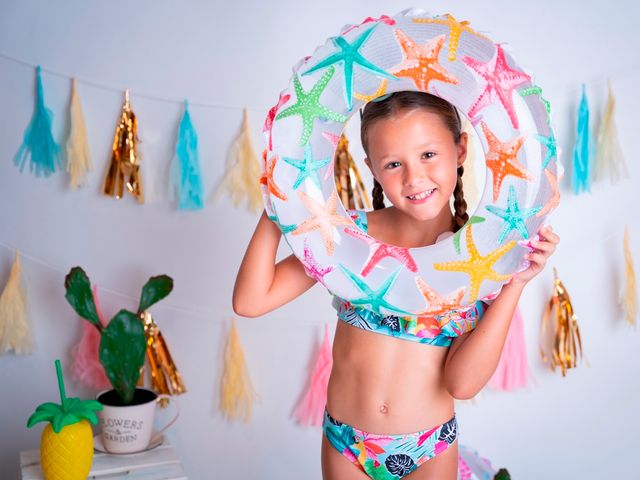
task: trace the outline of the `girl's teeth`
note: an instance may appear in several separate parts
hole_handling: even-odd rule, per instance
[[[433,189],[411,196],[407,197],[412,200],[421,200],[429,196],[433,191]]]

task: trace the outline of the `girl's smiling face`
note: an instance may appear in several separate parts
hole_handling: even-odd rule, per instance
[[[457,167],[462,165],[466,157],[467,135],[462,133],[459,142],[455,142],[454,136],[444,123],[439,114],[423,109],[402,110],[389,117],[377,120],[370,125],[366,149],[368,157],[365,161],[376,180],[380,183],[387,198],[398,209],[419,221],[431,220],[445,215],[451,218],[452,214],[449,204],[457,181]]]

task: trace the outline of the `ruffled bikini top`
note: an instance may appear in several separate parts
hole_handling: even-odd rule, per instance
[[[364,307],[351,305],[347,300],[334,296],[333,305],[337,311],[338,318],[348,324],[361,329],[416,342],[445,347],[450,346],[454,338],[473,330],[488,307],[487,303],[483,301],[478,301],[473,305],[460,309],[451,310],[435,316],[410,316],[384,315],[376,313]],[[368,225],[365,211],[350,210],[349,213],[356,225],[366,232]]]

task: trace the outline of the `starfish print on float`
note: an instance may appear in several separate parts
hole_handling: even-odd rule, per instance
[[[337,191],[335,188],[331,194],[325,205],[323,205],[305,193],[299,192],[300,198],[308,210],[312,213],[312,217],[299,224],[292,234],[297,235],[308,233],[315,230],[319,230],[324,240],[326,251],[329,256],[333,255],[335,245],[334,236],[335,227],[340,225],[349,226],[353,223],[350,218],[338,214],[336,211],[338,200]]]
[[[362,33],[351,43],[341,36],[330,38],[338,51],[332,54],[307,70],[302,75],[306,75],[325,67],[338,63],[342,64],[344,73],[345,89],[345,102],[350,112],[353,108],[353,69],[355,64],[376,75],[389,79],[395,79],[395,77],[379,67],[375,65],[361,55],[359,50],[375,29],[375,25]]]
[[[338,264],[341,270],[356,286],[364,295],[363,297],[348,300],[351,305],[359,306],[369,305],[369,309],[377,314],[382,315],[381,308],[398,313],[410,315],[410,313],[399,309],[387,302],[384,298],[392,287],[403,267],[400,267],[388,277],[384,280],[380,287],[374,290],[361,278],[341,264]]]
[[[310,248],[309,249],[307,238],[304,242],[303,258],[301,262],[307,274],[318,281],[324,284],[324,276],[336,269],[333,265],[323,266],[317,262]]]
[[[435,316],[459,307],[463,297],[466,292],[466,288],[462,287],[445,296],[440,294],[434,290],[420,277],[415,277],[416,284],[426,303],[426,309],[418,313],[419,316],[429,315],[430,316]]]
[[[502,183],[504,179],[507,175],[512,175],[524,180],[532,180],[533,176],[517,161],[517,155],[524,142],[524,138],[519,136],[509,142],[500,142],[497,138],[483,121],[481,125],[483,132],[488,143],[489,150],[486,155],[486,162],[487,168],[491,170],[493,177],[493,202],[497,201]]]
[[[467,260],[461,261],[443,262],[434,264],[436,270],[466,273],[470,278],[470,284],[471,288],[469,302],[474,302],[477,300],[480,286],[483,281],[487,280],[500,281],[504,281],[509,279],[512,275],[501,275],[494,271],[492,267],[497,261],[516,245],[515,241],[511,241],[490,252],[484,256],[480,254],[473,240],[472,233],[472,226],[467,226],[466,237],[466,246],[469,257]]]
[[[306,178],[311,178],[319,189],[321,189],[321,183],[317,171],[330,163],[331,158],[328,158],[315,160],[312,153],[311,144],[307,144],[305,148],[304,156],[302,160],[295,159],[288,157],[281,157],[285,162],[299,170],[299,173],[297,178],[293,185],[293,190],[296,190]]]
[[[560,194],[558,186],[558,178],[552,172],[545,168],[544,172],[551,186],[553,193],[551,197],[543,207],[537,214],[538,217],[542,216],[547,214],[553,210],[559,205],[560,199]]]
[[[325,106],[320,104],[319,100],[321,95],[331,79],[335,71],[334,67],[330,67],[312,88],[309,92],[305,92],[297,75],[294,78],[294,87],[296,94],[296,103],[277,114],[274,120],[279,120],[294,115],[301,115],[303,123],[303,131],[299,145],[304,146],[307,144],[313,131],[313,123],[315,118],[331,120],[338,122],[345,122],[347,117],[331,110]]]
[[[370,95],[366,95],[357,93],[355,93],[355,97],[360,100],[366,103],[373,100],[386,94],[387,80],[383,79],[377,89],[374,93]]]
[[[367,260],[361,272],[362,277],[366,277],[381,260],[386,257],[391,257],[399,261],[405,267],[412,272],[417,272],[417,266],[409,251],[409,249],[388,244],[377,240],[359,229],[347,228],[343,231],[353,237],[361,240],[367,243],[370,247],[370,252]]]
[[[268,140],[268,149],[272,151],[272,131],[273,123],[275,119],[277,112],[280,108],[283,105],[290,99],[290,95],[281,93],[279,97],[278,103],[269,110],[263,126],[263,133],[267,132],[269,133]]]
[[[551,131],[549,137],[541,135],[535,135],[535,138],[541,142],[541,144],[545,146],[547,150],[545,158],[542,164],[542,168],[546,169],[549,163],[552,158],[557,158],[557,141],[555,137]]]
[[[451,14],[445,14],[444,19],[438,18],[417,18],[413,19],[413,23],[428,23],[445,25],[449,26],[448,57],[448,61],[455,61],[459,42],[462,32],[468,32],[485,39],[489,40],[489,39],[469,27],[470,23],[469,21],[464,21],[458,22]]]
[[[461,59],[466,65],[483,79],[486,83],[484,89],[468,111],[468,115],[471,119],[475,118],[480,110],[492,104],[496,98],[506,111],[514,128],[518,128],[518,120],[513,103],[512,93],[515,88],[524,83],[531,81],[531,77],[523,72],[511,69],[507,64],[503,49],[500,45],[496,45],[496,54],[494,58],[487,63],[483,63],[469,56],[465,56]]]
[[[326,131],[322,133],[322,136],[332,144],[334,149],[334,157],[335,155],[335,151],[340,140],[340,136]],[[324,180],[327,180],[334,172],[335,161],[331,161],[327,169],[324,176]]]
[[[540,211],[542,207],[540,206],[522,210],[518,203],[515,188],[512,184],[509,187],[507,202],[507,209],[502,209],[492,205],[488,205],[484,207],[490,212],[501,218],[504,222],[504,226],[497,239],[497,243],[501,244],[506,236],[513,230],[518,231],[523,239],[528,239],[529,235],[526,226],[526,220]]]
[[[430,81],[434,80],[438,80],[446,83],[455,84],[459,83],[458,79],[449,73],[438,61],[439,54],[445,39],[445,34],[435,37],[422,46],[415,43],[413,39],[400,29],[395,29],[395,35],[397,40],[400,44],[403,54],[403,61],[390,71],[399,78],[411,78],[419,90],[427,92]]]
[[[263,172],[260,178],[260,184],[265,186],[269,192],[281,200],[286,201],[287,197],[285,193],[281,191],[274,181],[273,176],[277,160],[276,155],[267,160],[267,152],[266,148],[263,152],[263,163],[264,167]]]

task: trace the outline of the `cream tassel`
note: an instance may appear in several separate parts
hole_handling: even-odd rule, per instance
[[[255,395],[245,360],[243,351],[237,331],[235,319],[232,319],[231,328],[225,350],[224,365],[221,383],[221,396],[220,409],[224,415],[231,420],[235,420],[239,419],[246,423],[250,421],[252,413],[252,408],[253,400]]]
[[[31,336],[28,319],[26,305],[26,298],[21,286],[21,269],[19,252],[16,251],[15,260],[11,269],[9,277],[5,287],[0,297],[0,356],[11,350],[20,355],[30,354],[32,350],[31,341]]]
[[[77,89],[77,83],[75,77],[72,80],[72,92],[70,110],[70,118],[71,128],[69,138],[67,142],[67,170],[70,175],[70,180],[71,188],[75,190],[86,183],[85,173],[93,169],[90,155],[85,122]]]
[[[638,303],[636,277],[634,267],[633,258],[629,243],[629,236],[628,227],[625,225],[624,242],[625,270],[625,281],[624,294],[621,299],[621,301],[625,314],[626,321],[632,326],[637,327],[638,307]]]
[[[623,153],[618,140],[617,129],[615,123],[614,113],[615,107],[615,98],[609,80],[608,87],[608,96],[604,114],[597,136],[596,151],[596,170],[595,174],[596,180],[602,180],[608,175],[612,184],[617,183],[621,176],[628,178],[628,172]]]
[[[231,198],[235,207],[247,200],[249,209],[258,213],[263,207],[263,202],[260,187],[260,166],[256,152],[252,144],[247,109],[243,111],[243,121],[240,133],[232,144],[227,162],[225,177],[214,195],[218,197],[223,193],[227,193]]]

